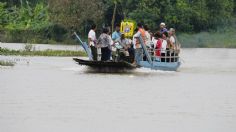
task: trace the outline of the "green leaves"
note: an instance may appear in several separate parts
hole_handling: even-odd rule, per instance
[[[159,22],[165,22],[169,28],[173,27],[182,32],[196,32],[214,30],[221,28],[226,27],[235,21],[236,5],[236,0],[20,0],[23,2],[12,0],[1,0],[7,3],[0,2],[0,28],[3,28],[12,30],[16,29],[23,30],[39,30],[51,24],[57,24],[64,28],[71,30],[72,28],[86,34],[90,25],[94,22],[98,25],[109,25],[110,27],[114,7],[114,3],[117,3],[116,19],[115,23],[119,22],[123,19],[132,19],[138,22],[142,22],[149,25],[150,29],[154,30],[159,27]]]
[[[0,2],[0,12],[1,10],[0,17],[0,21],[1,27],[6,29],[9,30],[16,30],[14,29],[21,30],[37,30],[49,25],[50,24],[49,22],[48,7],[47,7],[42,3],[37,4],[33,7],[27,2],[26,6],[17,7],[15,6],[8,8],[7,9],[6,4]]]
[[[234,12],[236,6],[234,4],[236,0],[195,0],[119,0],[119,7],[123,9],[117,9],[123,11],[124,18],[134,19],[138,22],[143,22],[148,25],[153,29],[158,28],[160,22],[166,22],[167,26],[177,28],[177,30],[184,32],[197,32],[204,31],[215,30],[219,27],[225,27],[231,24],[232,21],[235,16]],[[104,0],[107,1],[113,1],[111,0]],[[109,6],[113,6],[112,4]]]

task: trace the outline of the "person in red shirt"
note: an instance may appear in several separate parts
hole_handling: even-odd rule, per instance
[[[163,42],[162,35],[159,31],[155,33],[155,38],[157,39],[157,43],[155,45],[155,49],[156,49],[155,53],[156,57],[160,58],[161,54],[162,42]]]

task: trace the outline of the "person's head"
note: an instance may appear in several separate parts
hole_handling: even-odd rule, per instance
[[[149,29],[147,25],[144,25],[144,27],[145,31],[149,31]]]
[[[92,24],[91,27],[92,30],[96,30],[96,26],[97,28],[96,24]]]
[[[116,24],[115,26],[115,30],[118,32],[120,32],[120,24]]]
[[[102,29],[102,33],[108,34],[109,33],[109,29],[106,27],[105,27]]]
[[[138,28],[137,27],[134,31],[134,33],[137,33],[138,32]]]
[[[138,23],[137,26],[139,28],[143,28],[143,27],[142,23]]]
[[[160,33],[159,31],[155,33],[154,36],[156,39],[162,38],[162,36],[161,31]]]
[[[168,32],[164,32],[162,35],[163,40],[164,39],[167,39],[168,35]]]
[[[109,35],[113,34],[111,32],[111,28],[109,27],[107,27],[108,31],[108,35]]]
[[[153,37],[154,36],[153,32],[150,32],[150,36]]]
[[[174,28],[170,28],[169,33],[170,36],[175,35],[175,29]]]
[[[162,22],[160,25],[160,29],[164,29],[166,26],[166,24]]]
[[[121,35],[121,39],[125,39],[125,34],[123,32]]]

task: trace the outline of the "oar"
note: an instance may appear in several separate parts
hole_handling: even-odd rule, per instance
[[[83,48],[87,54],[89,58],[89,60],[93,60],[93,58],[90,48],[89,48],[87,43],[82,41],[78,34],[75,32],[74,33],[74,34],[81,44]]]
[[[83,42],[76,32],[74,32],[74,34],[81,43],[83,43]]]
[[[144,42],[141,36],[139,36],[139,40],[143,50],[144,50],[144,54],[145,54],[149,63],[151,67],[152,69],[153,67],[153,63],[150,55],[145,44],[144,43]]]

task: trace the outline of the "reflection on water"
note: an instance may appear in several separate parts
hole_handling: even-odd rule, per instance
[[[63,58],[57,57],[14,57],[0,56],[0,60],[11,60],[16,61],[17,65],[10,68],[0,67],[0,131],[3,132],[52,132],[50,131],[65,132],[70,131],[75,132],[79,131],[86,132],[96,131],[97,132],[108,132],[115,131],[120,132],[129,131],[142,132],[146,131],[153,132],[159,131],[164,132],[171,132],[175,131],[179,132],[220,132],[224,131],[231,132],[236,132],[236,83],[234,83],[236,76],[236,49],[184,49],[182,53],[183,64],[178,72],[156,71],[143,68],[127,73],[112,74],[92,73],[87,71],[87,67],[77,65],[70,57]]]

